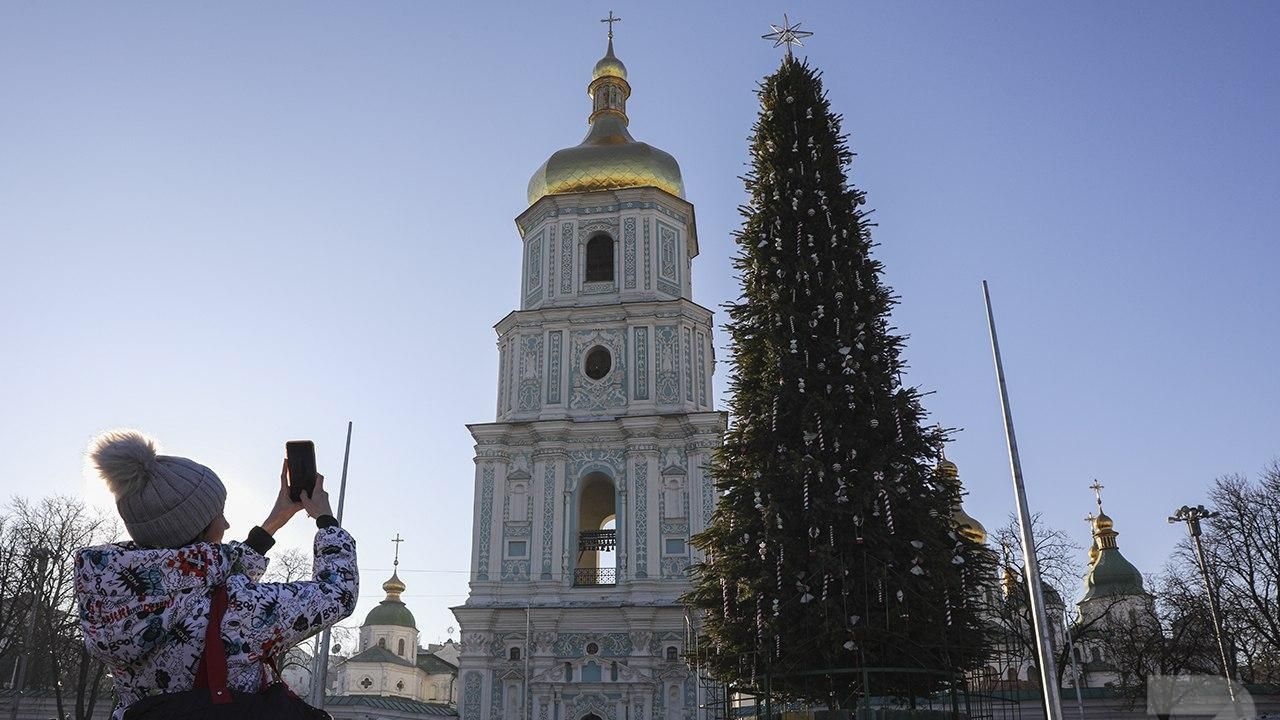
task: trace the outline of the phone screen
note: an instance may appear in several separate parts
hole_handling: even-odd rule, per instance
[[[286,453],[290,494],[291,501],[299,501],[304,490],[309,494],[314,490],[316,471],[315,447],[313,441],[290,441],[286,443]]]

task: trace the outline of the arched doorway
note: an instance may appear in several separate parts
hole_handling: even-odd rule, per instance
[[[593,713],[588,713],[580,719],[583,720],[603,720],[599,716]]]
[[[616,496],[612,479],[600,472],[594,472],[584,476],[580,482],[578,496],[578,551],[573,583],[578,586],[611,585],[616,584]]]

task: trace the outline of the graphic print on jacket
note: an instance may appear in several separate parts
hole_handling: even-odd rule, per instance
[[[352,614],[358,595],[358,576],[354,538],[338,526],[317,530],[314,545],[313,580],[287,583],[259,583],[269,561],[244,543],[199,543],[176,549],[139,549],[131,542],[85,548],[77,554],[75,582],[86,646],[90,654],[108,665],[121,700],[111,717],[120,720],[127,705],[149,695],[190,689],[203,648],[213,588],[221,583],[227,586],[228,604],[221,629],[227,655],[229,688],[245,691],[261,690],[266,675],[261,660],[276,656],[310,636]]]

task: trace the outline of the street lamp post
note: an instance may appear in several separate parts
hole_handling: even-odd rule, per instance
[[[1206,509],[1202,504],[1192,507],[1184,505],[1175,511],[1174,515],[1168,518],[1168,523],[1184,522],[1195,547],[1198,562],[1208,595],[1210,614],[1222,662],[1223,673],[1233,705],[1236,701],[1224,635],[1221,623],[1217,595],[1210,580],[1205,554],[1201,542],[1201,520],[1214,517],[1217,513]]]

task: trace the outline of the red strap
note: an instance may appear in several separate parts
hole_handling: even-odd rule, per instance
[[[226,704],[233,701],[227,686],[227,670],[225,649],[221,634],[221,624],[226,608],[228,599],[225,586],[219,585],[211,598],[210,612],[205,637],[205,647],[196,671],[195,688],[209,688],[211,700],[214,704]]]

